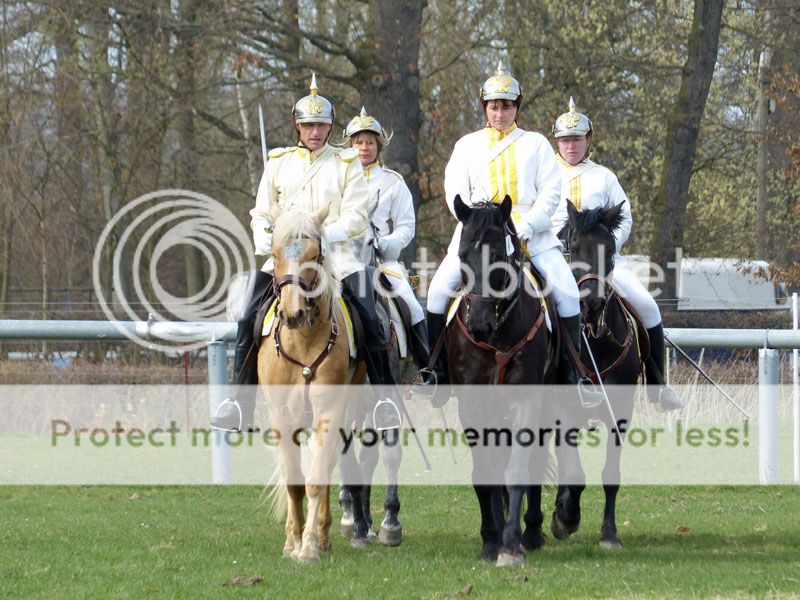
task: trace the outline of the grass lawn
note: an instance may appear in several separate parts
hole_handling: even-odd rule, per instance
[[[558,542],[550,536],[543,551],[528,555],[523,569],[499,569],[474,559],[479,549],[478,510],[471,487],[401,487],[406,538],[401,547],[354,550],[338,533],[339,506],[334,511],[336,533],[333,552],[314,567],[302,567],[282,558],[282,525],[267,520],[261,487],[6,487],[0,487],[0,598],[139,598],[156,596],[189,598],[240,597],[301,598],[616,597],[800,597],[800,487],[628,487],[620,491],[617,522],[625,548],[618,551],[603,551],[597,544],[602,508],[602,489],[594,487],[585,492],[582,529],[568,541]],[[554,490],[548,490],[545,501],[550,512]],[[376,509],[384,491],[378,489],[373,496]]]

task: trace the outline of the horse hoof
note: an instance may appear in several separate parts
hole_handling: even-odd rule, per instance
[[[556,539],[565,540],[578,530],[579,523],[572,526],[565,524],[558,516],[556,511],[554,511],[551,520],[551,532]]]
[[[378,539],[383,546],[395,547],[401,545],[403,538],[403,532],[401,527],[390,528],[382,525],[378,534]]]
[[[611,550],[620,549],[624,547],[621,541],[617,538],[613,538],[609,539],[601,539],[599,542],[600,547],[604,549]]]
[[[379,537],[377,533],[371,528],[370,528],[367,533],[367,538],[368,538],[371,543]]]
[[[352,538],[354,535],[354,524],[352,520],[348,523],[343,520],[342,519],[340,531],[342,536],[348,539]]]
[[[523,553],[500,552],[497,557],[496,562],[496,567],[519,567],[524,566],[525,561]]]
[[[493,544],[485,543],[482,548],[477,558],[481,561],[492,562],[496,562],[498,555],[499,550],[497,545]]]
[[[542,548],[546,542],[546,536],[540,529],[533,532],[527,531],[523,534],[521,542],[524,550],[530,552],[536,551]]]
[[[306,555],[302,555],[297,558],[297,562],[302,565],[306,565],[310,566],[319,564],[319,556],[312,554],[308,554]]]
[[[351,547],[358,549],[364,549],[369,547],[372,542],[368,535],[363,537],[353,537],[350,541]]]

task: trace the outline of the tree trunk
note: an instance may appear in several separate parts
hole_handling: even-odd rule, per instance
[[[694,16],[688,44],[688,56],[683,69],[680,91],[668,123],[665,145],[665,158],[662,170],[658,195],[655,200],[654,212],[656,236],[653,241],[651,254],[654,261],[664,270],[665,278],[660,296],[660,302],[670,302],[677,298],[677,269],[673,262],[676,247],[682,247],[688,195],[700,126],[717,58],[721,18],[724,0],[695,0]]]
[[[372,3],[372,21],[375,27],[372,38],[375,44],[374,67],[370,77],[366,78],[361,94],[362,100],[370,113],[374,115],[393,136],[385,157],[388,165],[395,169],[404,177],[413,197],[415,212],[418,211],[421,196],[418,177],[419,169],[417,152],[419,131],[421,126],[419,56],[422,16],[427,0],[378,0]],[[416,243],[414,239],[402,253],[402,259],[409,265],[416,260]]]
[[[196,131],[194,117],[194,104],[197,99],[196,69],[198,56],[201,51],[197,38],[196,23],[200,4],[198,0],[182,0],[180,4],[180,24],[178,28],[178,39],[177,108],[178,112],[176,123],[180,149],[177,154],[178,162],[178,179],[182,188],[193,190],[198,188],[198,157]],[[187,297],[195,296],[204,288],[203,256],[199,249],[187,244],[184,249],[184,259]]]

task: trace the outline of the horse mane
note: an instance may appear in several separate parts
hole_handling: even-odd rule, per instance
[[[298,210],[289,210],[283,212],[274,223],[273,232],[273,246],[284,246],[295,241],[312,240],[328,248],[328,254],[330,253],[329,245],[325,237],[323,228],[319,226],[309,213]],[[333,274],[331,262],[328,255],[320,262],[322,267],[319,271],[319,284],[322,290],[321,299],[327,301],[330,307],[334,307],[334,302],[341,294],[341,284]]]
[[[497,225],[498,220],[496,215],[500,214],[500,205],[491,201],[485,201],[471,205],[472,210],[469,219],[464,223],[462,235],[466,234],[467,239],[480,238],[472,233],[474,232],[481,233],[490,225]],[[510,219],[504,222],[501,221],[499,225],[508,227],[514,246],[515,254],[521,252],[521,247],[513,221]]]
[[[575,230],[578,235],[590,233],[597,228],[615,207],[613,206],[606,206],[588,210],[584,210],[577,213],[575,220]],[[615,233],[621,225],[624,217],[621,210],[620,210],[607,228],[611,233]]]

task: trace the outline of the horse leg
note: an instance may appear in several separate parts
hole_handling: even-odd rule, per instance
[[[324,491],[318,519],[319,537],[318,547],[320,552],[328,552],[332,550],[332,543],[330,537],[330,531],[332,520],[330,506],[331,486],[326,486]]]
[[[402,453],[402,446],[400,442],[399,430],[382,431],[383,443],[383,461],[387,476],[387,494],[384,503],[384,518],[381,524],[378,536],[379,541],[386,546],[397,546],[401,544],[403,536],[402,527],[398,518],[400,507],[398,492],[398,477]]]
[[[302,543],[302,547],[297,559],[300,562],[306,564],[315,564],[319,562],[319,531],[320,509],[327,486],[316,483],[307,483],[305,489],[308,500],[308,513],[305,527],[303,530]]]
[[[611,433],[608,438],[606,450],[606,460],[602,474],[605,502],[603,520],[601,527],[599,544],[604,549],[616,549],[624,546],[617,536],[617,531],[615,519],[617,494],[619,490],[621,477],[620,465],[622,445],[617,442],[616,436]],[[632,394],[628,405],[629,409],[627,413],[629,423],[633,408],[633,396]],[[621,437],[624,441],[625,433],[620,432]]]
[[[374,536],[373,521],[371,513],[371,491],[373,475],[377,465],[378,457],[379,432],[372,426],[371,415],[368,419],[366,428],[363,435],[361,449],[359,455],[359,463],[363,476],[362,499],[362,508],[369,530],[369,535]]]
[[[295,559],[298,557],[302,546],[302,536],[305,524],[303,508],[303,503],[305,496],[305,486],[301,484],[292,484],[287,485],[288,493],[288,507],[285,534],[286,532],[286,542],[283,551],[284,557]]]
[[[524,566],[524,555],[521,545],[521,526],[520,526],[522,502],[525,491],[525,485],[512,485],[508,486],[509,492],[509,507],[508,514],[503,531],[503,542],[497,557],[496,566]]]
[[[352,496],[344,483],[340,484],[339,497],[339,503],[342,510],[342,516],[340,521],[341,535],[349,539],[353,534],[353,504]]]
[[[528,508],[524,516],[525,528],[522,537],[522,548],[528,551],[535,551],[541,548],[545,543],[546,537],[542,530],[542,526],[544,518],[544,514],[541,508],[541,498],[542,486],[539,484],[528,486],[527,491]]]
[[[340,459],[340,464],[344,493],[350,500],[350,505],[352,521],[346,531],[346,525],[343,515],[342,526],[342,534],[351,538],[351,546],[358,548],[363,548],[368,546],[370,542],[368,538],[369,527],[364,512],[362,494],[364,477],[361,467],[356,460],[353,447],[351,444],[347,451],[343,453]]]
[[[498,525],[497,518],[498,510],[502,520],[502,497],[500,493],[500,486],[481,485],[473,484],[478,501],[481,514],[481,523],[480,532],[482,540],[482,547],[477,559],[487,561],[496,562],[501,542],[500,532],[502,521]]]
[[[579,530],[581,514],[580,509],[580,497],[585,487],[585,476],[582,468],[578,448],[563,443],[556,445],[556,454],[558,462],[559,482],[556,500],[556,507],[552,515],[551,524],[551,532],[556,539],[563,540]]]

